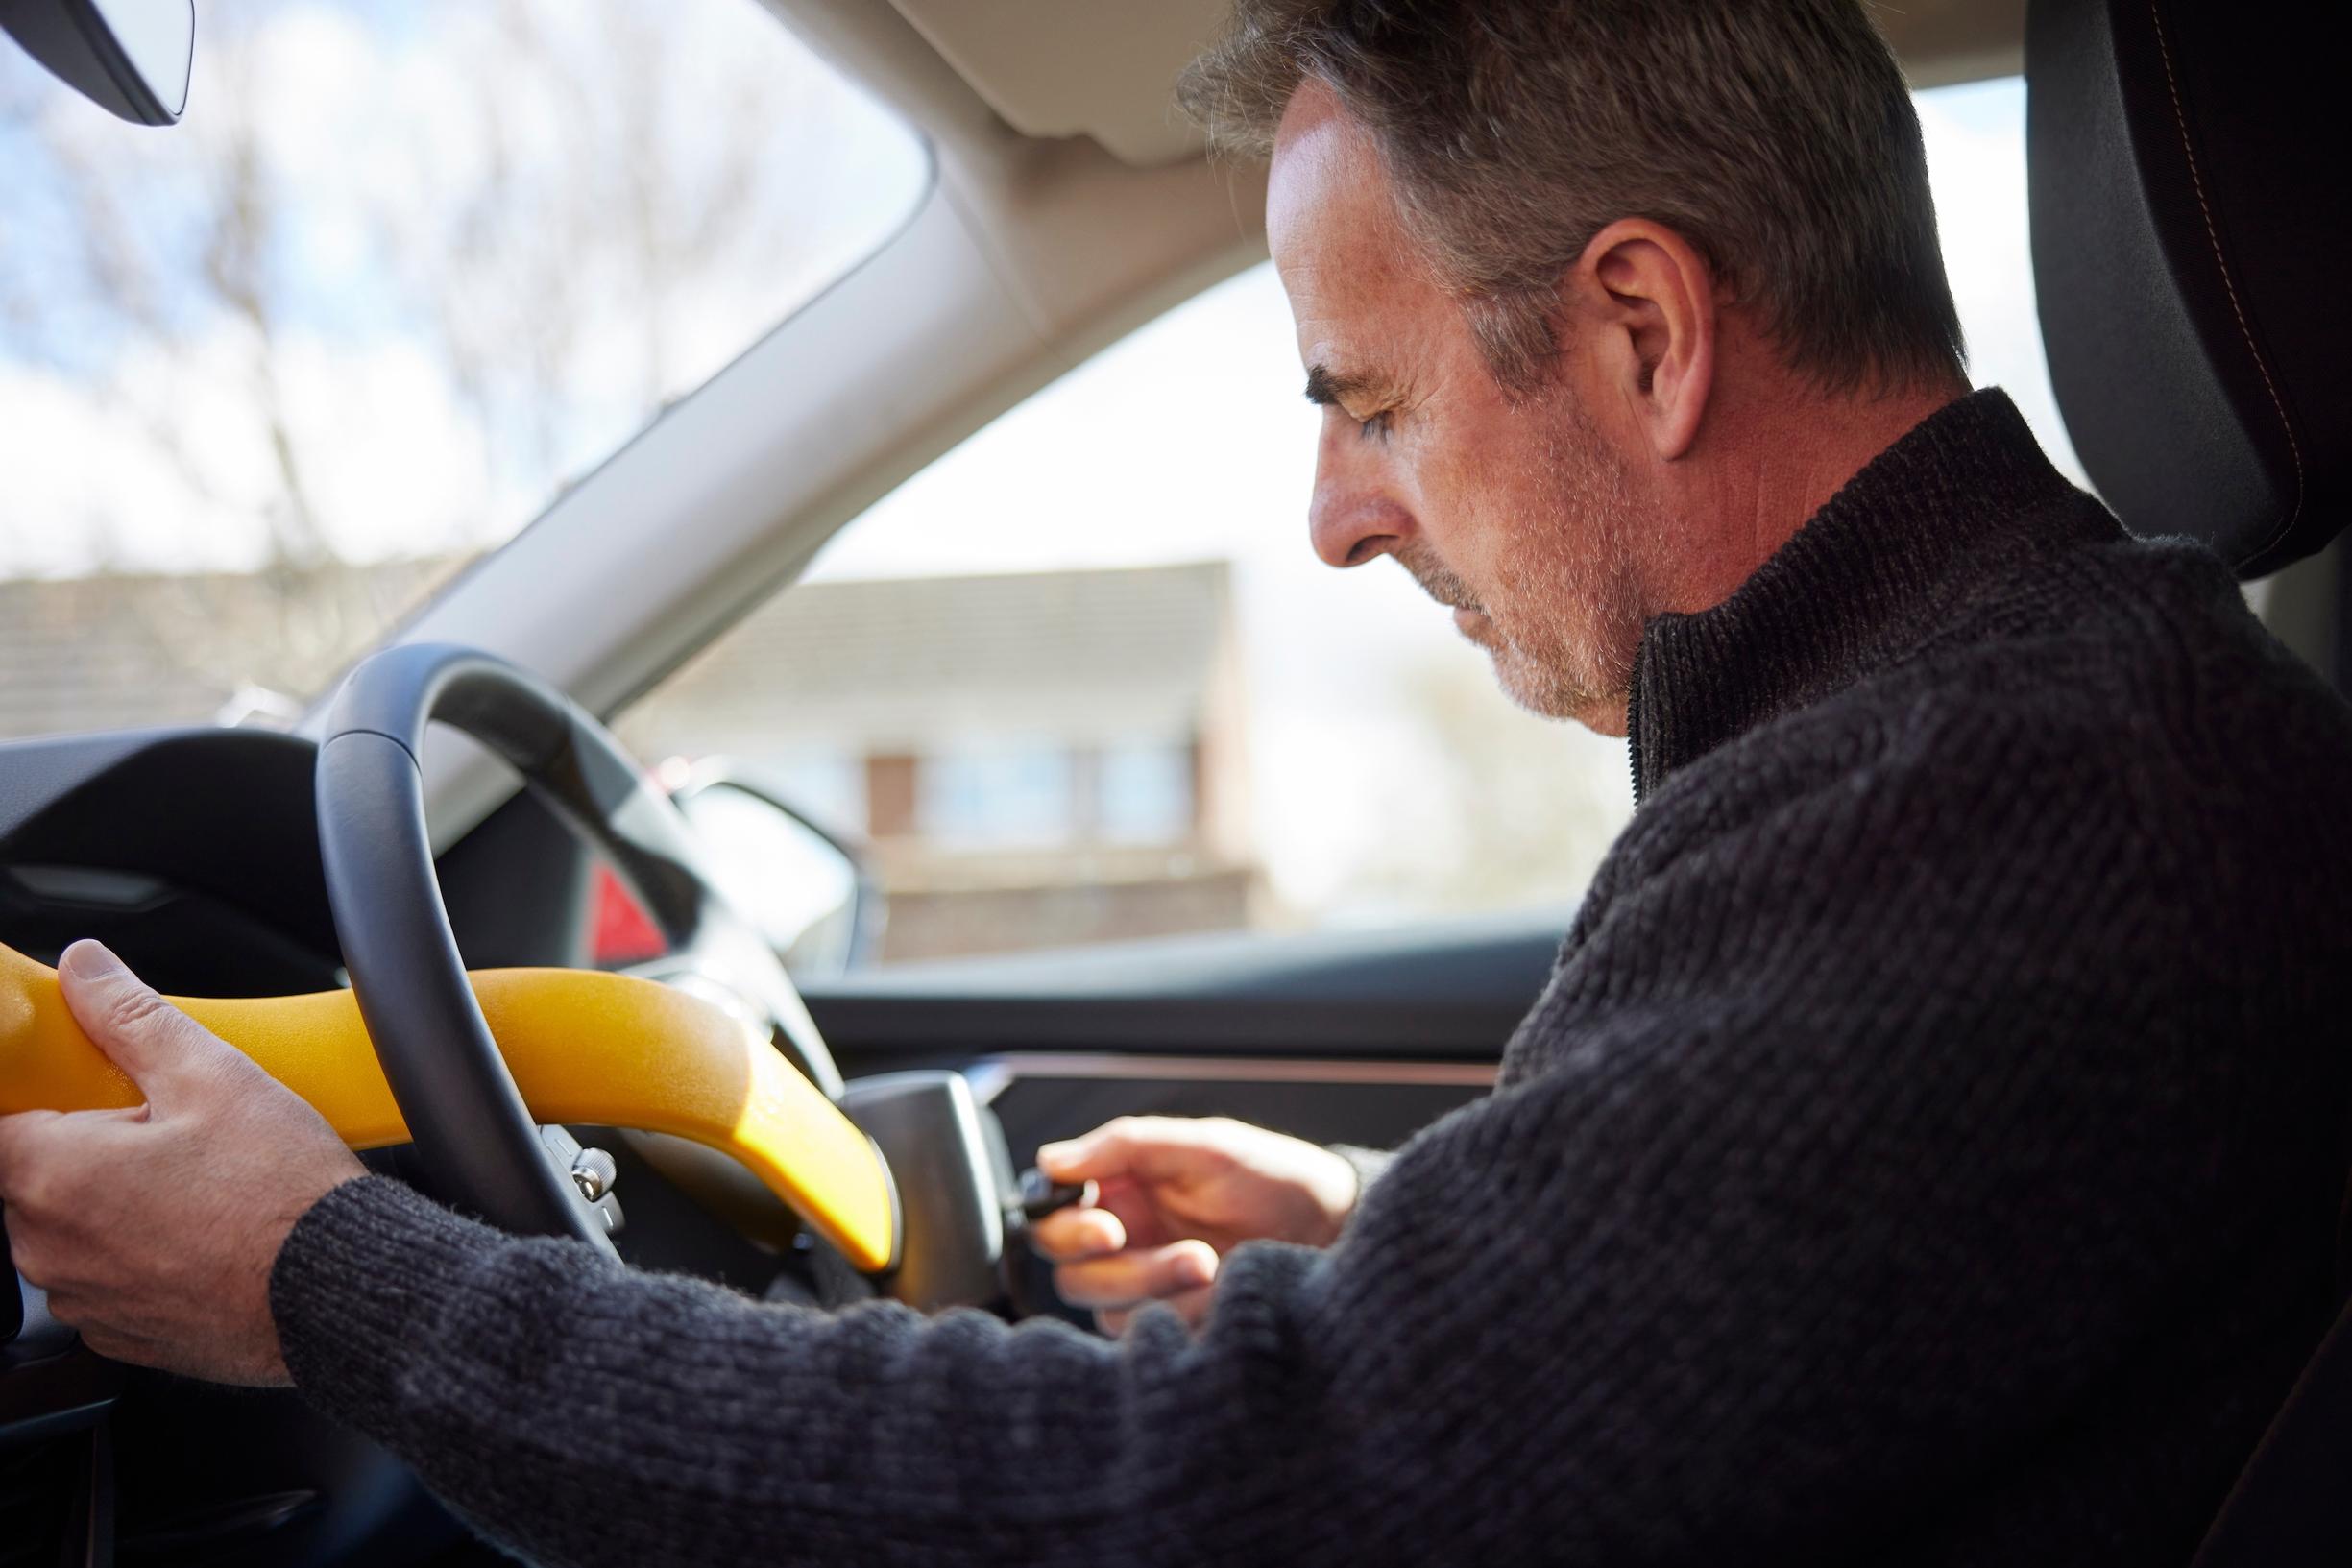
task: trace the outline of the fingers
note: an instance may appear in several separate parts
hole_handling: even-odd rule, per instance
[[[70,1011],[91,1041],[154,1102],[158,1089],[196,1067],[215,1064],[234,1051],[138,979],[113,953],[96,941],[84,940],[66,949],[58,966],[62,992]]]
[[[34,1110],[0,1117],[0,1201],[23,1204],[34,1203],[42,1195],[31,1190],[42,1168],[39,1151],[57,1124],[64,1121],[64,1114],[52,1110]]]
[[[68,1291],[47,1291],[46,1309],[52,1317],[75,1329],[84,1346],[112,1360],[146,1365],[162,1365],[161,1346],[153,1338],[126,1325],[109,1322],[104,1315],[102,1302]]]
[[[1167,1180],[1184,1174],[1218,1148],[1222,1129],[1214,1120],[1160,1117],[1121,1117],[1078,1139],[1040,1146],[1037,1158],[1040,1168],[1056,1182],[1104,1181],[1124,1176],[1147,1182]]]
[[[1176,1124],[1172,1118],[1121,1117],[1077,1139],[1042,1145],[1037,1151],[1038,1167],[1056,1182],[1071,1184],[1144,1174],[1137,1166],[1155,1157],[1168,1139],[1167,1128]]]
[[[32,1145],[36,1144],[52,1124],[63,1119],[64,1113],[46,1109],[36,1109],[0,1116],[0,1194],[6,1194],[8,1170]]]
[[[1116,1253],[1128,1246],[1128,1230],[1116,1214],[1100,1207],[1064,1209],[1046,1215],[1030,1228],[1030,1241],[1033,1249],[1053,1263],[1068,1263]]]
[[[1108,1309],[1130,1308],[1148,1301],[1166,1299],[1207,1287],[1214,1281],[1218,1266],[1217,1254],[1206,1242],[1189,1239],[1161,1247],[1130,1250],[1061,1265],[1055,1271],[1055,1289],[1064,1301],[1074,1306]]]
[[[81,1323],[65,1313],[53,1311],[53,1315],[61,1320],[75,1326],[82,1343],[90,1350],[110,1360],[141,1365],[162,1365],[155,1341],[95,1322]]]

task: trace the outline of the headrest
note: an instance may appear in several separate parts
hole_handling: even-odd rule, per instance
[[[2352,230],[2352,181],[2341,163],[2345,80],[2334,4],[2246,6],[2239,0],[2031,0],[2026,30],[2027,137],[2032,249],[2039,310],[2054,391],[2071,438],[2093,482],[2125,524],[2141,536],[2184,535],[2202,540],[2249,578],[2321,548],[2346,521],[2348,453],[2352,453],[2352,292],[2344,281]]]

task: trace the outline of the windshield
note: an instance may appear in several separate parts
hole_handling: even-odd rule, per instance
[[[203,11],[186,121],[163,132],[115,121],[0,39],[0,736],[287,713],[473,556],[509,537],[593,466],[889,235],[922,194],[927,157],[914,136],[814,57],[753,0],[251,0]]]

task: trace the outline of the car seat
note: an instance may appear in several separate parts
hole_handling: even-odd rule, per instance
[[[2244,7],[2220,0],[2030,0],[2026,27],[2027,148],[2034,277],[2051,380],[2070,435],[2093,483],[2126,526],[2143,537],[2189,535],[2205,543],[2250,579],[2327,545],[2344,522],[2352,379],[2343,255],[2352,237],[2352,183],[2340,161],[2342,66],[2334,6]],[[2352,1309],[2347,1309],[2318,1348],[2234,1489],[2196,1557],[2196,1568],[2352,1564]],[[2346,690],[2352,572],[2338,570],[2335,682]]]

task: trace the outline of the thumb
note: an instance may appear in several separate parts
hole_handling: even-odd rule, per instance
[[[85,1034],[154,1104],[158,1087],[193,1064],[228,1048],[134,976],[114,953],[97,941],[83,940],[68,948],[60,959],[59,974],[66,1005]]]

